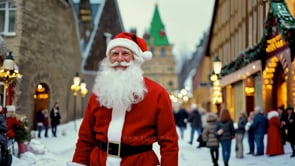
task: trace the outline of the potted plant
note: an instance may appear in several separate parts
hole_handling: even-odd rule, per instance
[[[28,126],[28,122],[26,117],[22,117],[24,118],[21,118],[21,125],[16,125],[14,126],[15,136],[15,140],[18,144],[18,153],[20,156],[20,154],[25,152],[28,151],[27,142],[29,142],[31,138]]]

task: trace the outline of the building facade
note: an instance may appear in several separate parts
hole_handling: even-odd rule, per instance
[[[220,76],[220,85],[222,89],[222,107],[228,108],[233,118],[237,120],[241,112],[248,112],[253,111],[255,106],[261,106],[266,113],[270,109],[275,109],[280,106],[295,105],[294,98],[294,82],[293,78],[294,68],[293,64],[294,50],[294,33],[295,23],[288,6],[294,4],[294,1],[274,0],[265,1],[265,0],[250,1],[244,0],[239,1],[231,0],[216,0],[214,10],[210,33],[209,41],[205,59],[210,63],[209,68],[208,79],[212,74],[212,64],[214,56],[218,56],[223,64]],[[211,110],[215,109],[211,100]],[[208,92],[211,92],[209,87]]]

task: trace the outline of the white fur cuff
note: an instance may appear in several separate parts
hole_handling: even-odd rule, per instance
[[[73,162],[67,162],[67,165],[65,166],[86,166],[86,165]]]

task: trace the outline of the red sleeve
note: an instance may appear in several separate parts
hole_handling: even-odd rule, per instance
[[[79,130],[78,137],[75,150],[72,161],[78,163],[82,164],[89,165],[89,157],[91,152],[94,147],[96,147],[97,143],[95,140],[95,135],[93,131],[93,127],[95,123],[93,114],[96,109],[97,111],[98,102],[95,95],[93,94],[92,94],[89,99],[87,107],[85,112],[84,117]]]
[[[157,116],[158,130],[158,143],[160,146],[161,162],[161,166],[177,166],[178,164],[178,149],[179,151],[178,142],[178,135],[177,135],[175,123],[172,108],[172,106],[169,95],[163,89],[163,92],[159,98],[158,101],[159,109],[158,118]]]

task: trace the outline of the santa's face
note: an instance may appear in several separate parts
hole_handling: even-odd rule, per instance
[[[125,61],[121,61],[119,65],[113,65],[120,62],[111,62],[110,59],[112,58],[108,58],[103,61],[103,64],[97,74],[96,81],[94,86],[93,91],[98,97],[100,104],[109,108],[118,109],[121,111],[126,111],[131,109],[131,105],[138,102],[142,100],[146,91],[146,88],[144,84],[143,76],[143,72],[139,65],[135,63],[133,59],[127,60],[129,56],[127,56]],[[118,58],[115,60],[119,60],[122,58]]]
[[[110,65],[116,70],[126,70],[126,68],[130,65],[126,65],[128,64],[132,61],[134,57],[133,53],[130,49],[120,46],[116,46],[110,50],[109,61],[110,61]]]

